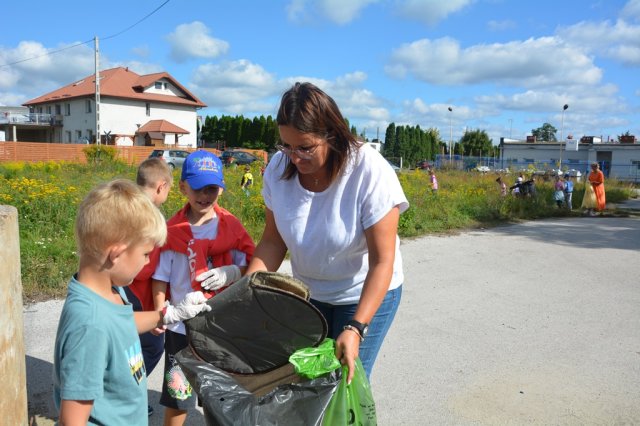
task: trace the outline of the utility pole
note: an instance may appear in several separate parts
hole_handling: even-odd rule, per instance
[[[100,87],[99,64],[99,43],[98,38],[96,35],[94,39],[95,53],[95,104],[96,142],[97,146],[101,144],[100,113]]]
[[[562,112],[561,127],[560,149],[559,158],[560,158],[559,163],[559,168],[561,171],[562,167],[562,149],[563,137],[564,117],[564,112],[569,108],[568,104],[564,104]]]
[[[452,146],[453,148],[452,139],[452,111],[453,111],[452,107],[448,107],[448,111],[451,113],[449,114],[450,120],[450,132],[449,151],[449,161],[451,165],[452,159]]]

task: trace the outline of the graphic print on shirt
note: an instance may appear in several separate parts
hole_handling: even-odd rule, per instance
[[[171,366],[167,372],[165,378],[167,385],[167,389],[170,396],[177,400],[185,400],[192,395],[192,388],[190,384],[187,380],[179,365],[175,359],[174,355],[169,355],[170,364]]]
[[[141,347],[139,339],[136,343],[129,347],[129,348],[126,352],[126,354],[131,374],[135,380],[138,385],[146,375],[146,371],[145,367]]]

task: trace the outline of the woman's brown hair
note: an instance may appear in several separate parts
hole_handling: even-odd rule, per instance
[[[326,165],[331,183],[343,171],[353,150],[357,149],[359,145],[355,137],[350,131],[347,123],[334,100],[319,88],[309,82],[301,83],[297,82],[283,94],[277,116],[276,121],[279,126],[290,126],[300,132],[314,135],[326,139],[330,149]],[[282,157],[287,163],[281,178],[288,180],[297,175],[297,169],[287,156]]]

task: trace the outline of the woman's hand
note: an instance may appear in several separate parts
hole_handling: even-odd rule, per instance
[[[348,365],[348,370],[347,383],[350,384],[355,372],[355,361],[359,354],[360,336],[355,331],[349,330],[345,330],[337,337],[335,344],[335,354],[342,365]]]

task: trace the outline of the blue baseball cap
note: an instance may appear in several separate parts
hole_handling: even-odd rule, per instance
[[[181,180],[186,181],[193,190],[198,190],[210,185],[215,185],[225,189],[223,171],[223,167],[220,159],[215,154],[202,150],[198,150],[188,155],[182,167]]]

